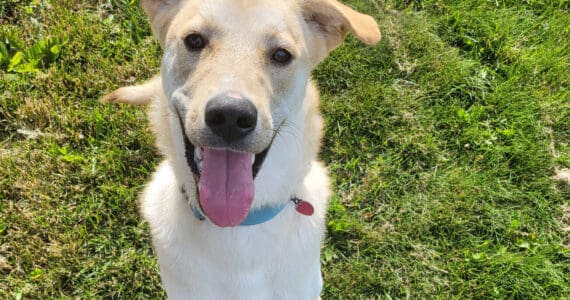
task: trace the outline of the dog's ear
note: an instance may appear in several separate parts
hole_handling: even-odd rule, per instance
[[[370,16],[357,12],[351,8],[335,0],[300,0],[300,3],[304,18],[316,35],[324,38],[327,52],[331,51],[340,45],[349,32],[353,34],[361,41],[369,45],[377,43],[382,37],[375,19]]]
[[[150,18],[152,28],[155,35],[158,40],[163,47],[164,45],[165,37],[171,22],[178,11],[177,7],[178,7],[182,0],[141,0],[141,5],[143,9]]]

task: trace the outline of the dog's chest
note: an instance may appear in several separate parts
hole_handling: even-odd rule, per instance
[[[315,213],[310,217],[298,213],[293,205],[284,208],[282,212],[270,221],[259,225],[228,228],[216,227],[207,220],[201,221],[194,216],[176,181],[170,163],[164,162],[143,194],[142,211],[150,226],[156,251],[158,255],[162,280],[170,299],[266,299],[316,299],[321,289],[320,262],[319,255],[324,233],[324,218],[328,196],[328,180],[325,169],[319,164],[312,164],[311,170],[301,185],[296,190],[299,197],[310,200],[315,207]]]
[[[292,206],[265,226],[260,226],[228,229],[208,228],[207,224],[200,224],[191,231],[192,238],[178,237],[176,245],[170,244],[167,249],[158,249],[162,275],[171,274],[180,281],[187,294],[198,295],[204,298],[247,299],[264,299],[287,298],[293,295],[306,296],[311,293],[318,295],[320,288],[319,242],[321,238],[317,231],[304,233],[300,226],[284,226],[283,221],[297,216]],[[186,230],[182,230],[177,234],[189,234]]]

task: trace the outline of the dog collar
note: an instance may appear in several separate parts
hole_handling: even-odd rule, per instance
[[[277,205],[271,205],[263,206],[257,209],[250,211],[246,218],[238,226],[250,226],[264,223],[274,218],[286,207],[289,202]],[[297,212],[310,217],[314,212],[314,208],[310,203],[296,197],[297,196],[292,196],[290,201],[294,203]],[[203,221],[207,220],[201,209],[189,202],[189,198],[186,194],[186,190],[184,186],[181,186],[181,192],[185,197],[196,219]]]
[[[246,218],[238,226],[246,226],[257,225],[268,221],[272,219],[280,213],[286,206],[286,204],[280,204],[282,205],[268,206],[264,206],[258,209],[250,211]],[[194,215],[198,220],[202,221],[206,220],[206,218],[199,207],[194,206],[196,205],[189,204],[192,210]]]

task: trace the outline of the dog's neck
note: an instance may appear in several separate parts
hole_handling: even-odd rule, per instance
[[[292,196],[288,202],[272,205],[266,205],[251,211],[249,213],[245,219],[238,226],[249,226],[258,225],[269,221],[278,215],[286,206],[291,204],[295,205],[297,212],[306,216],[310,216],[314,213],[314,209],[310,203],[296,197],[297,196]],[[193,204],[189,199],[185,186],[183,184],[180,188],[181,193],[187,201],[196,219],[202,221],[206,221],[207,219],[201,208]]]

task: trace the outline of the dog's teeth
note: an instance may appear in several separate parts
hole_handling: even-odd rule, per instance
[[[201,171],[203,158],[204,158],[204,153],[202,148],[195,148],[194,159],[194,163],[195,161],[197,168],[198,166],[198,171]]]
[[[195,150],[195,156],[198,161],[199,162],[203,160],[203,150],[200,148],[199,148]]]

